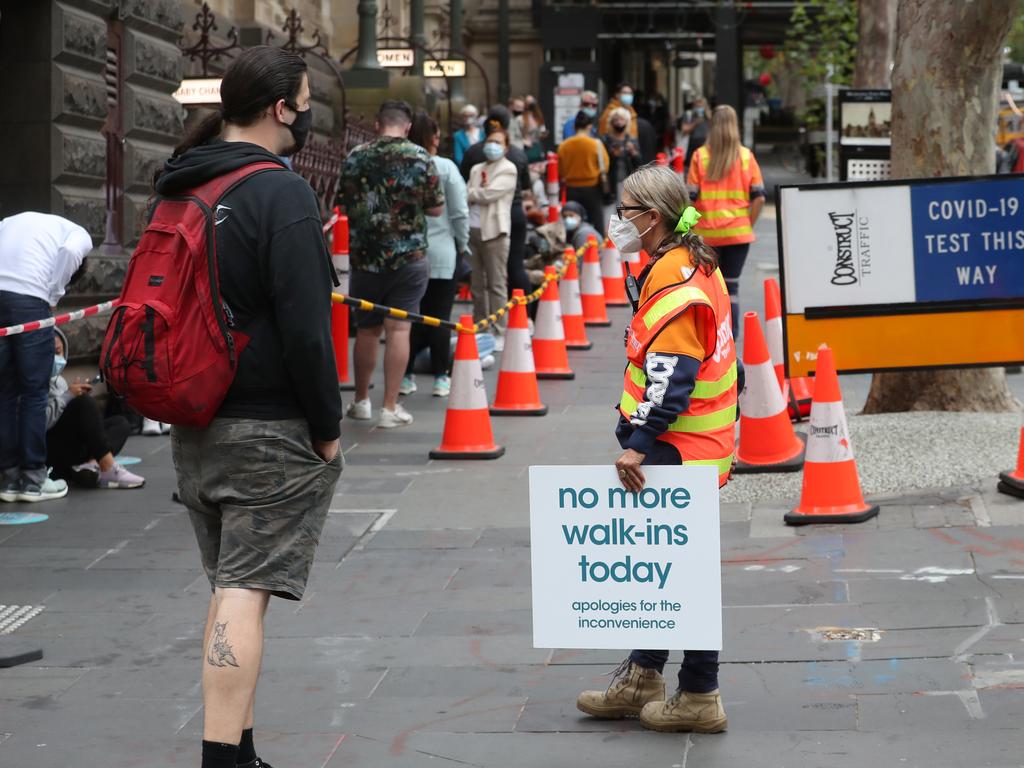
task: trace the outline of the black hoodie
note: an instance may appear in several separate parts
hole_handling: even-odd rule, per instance
[[[217,141],[192,149],[168,161],[155,187],[159,196],[176,196],[209,180],[253,162],[269,161],[281,164],[284,170],[264,172],[244,181],[222,199],[215,211],[216,243],[221,293],[237,328],[251,337],[240,358],[236,377],[217,416],[269,420],[303,418],[309,423],[312,440],[333,440],[340,436],[341,402],[330,331],[332,271],[324,240],[318,202],[312,189],[302,177],[285,169],[279,158],[259,146],[244,142]]]

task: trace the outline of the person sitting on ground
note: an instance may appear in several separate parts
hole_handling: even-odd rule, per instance
[[[122,449],[131,431],[131,426],[123,416],[114,416],[104,419],[99,405],[90,395],[92,385],[84,382],[69,384],[61,375],[69,355],[66,335],[55,328],[53,372],[50,382],[46,413],[47,462],[57,478],[73,480],[84,487],[96,487],[110,489],[130,489],[143,487],[145,479],[129,471],[115,461],[114,455]]]
[[[586,209],[579,203],[575,201],[568,201],[562,209],[562,214],[566,235],[566,244],[577,250],[587,245],[590,238],[595,238],[600,245],[603,238],[589,221]]]

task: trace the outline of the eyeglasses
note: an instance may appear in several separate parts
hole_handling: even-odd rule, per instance
[[[581,102],[581,106],[584,107],[591,107],[596,108],[598,103],[594,102]]]
[[[626,211],[645,211],[649,210],[649,207],[640,205],[628,206],[619,204],[614,208],[619,219],[624,219],[623,212]]]

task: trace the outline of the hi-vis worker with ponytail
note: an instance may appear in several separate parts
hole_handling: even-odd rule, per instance
[[[640,465],[710,465],[716,468],[721,486],[728,480],[733,458],[737,395],[743,384],[731,328],[729,294],[714,253],[693,231],[700,214],[692,207],[684,179],[666,166],[646,165],[624,180],[622,200],[608,226],[611,240],[622,253],[634,253],[643,248],[652,256],[636,284],[627,285],[636,310],[626,336],[626,367],[616,435],[624,451],[615,464],[625,489],[640,492],[646,481]],[[718,651],[685,650],[677,692],[666,700],[663,670],[670,651],[635,650],[620,666],[607,691],[585,691],[576,700],[579,710],[599,718],[639,717],[644,726],[655,730],[715,733],[726,730],[726,718],[718,688]]]
[[[765,188],[760,168],[751,150],[741,145],[736,111],[727,104],[714,108],[707,144],[696,150],[691,161],[688,177],[691,198],[702,217],[693,231],[719,253],[719,266],[727,283],[732,303],[732,328],[734,336],[738,336],[739,320],[739,280],[750,245],[755,239],[753,227],[765,203]]]

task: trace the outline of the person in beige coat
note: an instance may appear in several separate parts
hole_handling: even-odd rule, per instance
[[[511,224],[511,208],[518,177],[516,166],[505,157],[508,146],[508,135],[501,127],[488,126],[484,147],[485,162],[474,165],[470,173],[468,188],[468,199],[470,206],[471,287],[474,306],[474,320],[479,321],[507,303],[507,265]],[[502,346],[500,335],[504,326],[504,317],[494,329],[499,338],[498,347]]]

